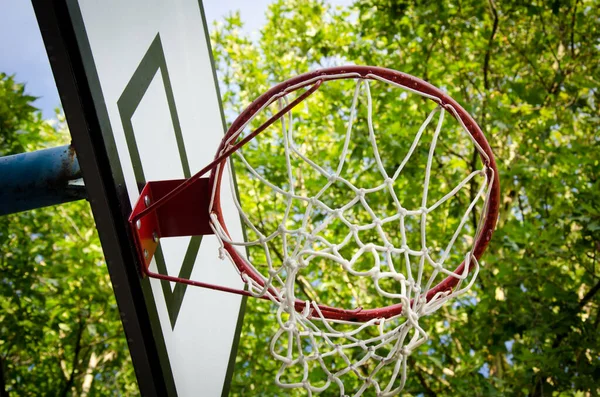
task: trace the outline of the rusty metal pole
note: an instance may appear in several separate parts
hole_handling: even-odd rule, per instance
[[[86,191],[74,148],[70,145],[63,146],[9,156],[0,157],[0,215],[4,215],[27,210],[69,202],[86,198]]]

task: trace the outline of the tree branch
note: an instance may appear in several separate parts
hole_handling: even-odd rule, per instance
[[[581,300],[578,305],[578,311],[580,311],[594,296],[599,290],[600,292],[600,281],[598,282],[597,282],[595,286],[591,288]]]
[[[571,20],[571,24],[570,41],[571,55],[574,60],[575,56],[575,53],[574,36],[576,21],[577,7],[579,0],[576,0],[574,5],[573,7],[573,11]]]
[[[484,57],[483,76],[485,95],[483,96],[481,110],[481,120],[480,120],[482,128],[486,128],[486,119],[487,97],[490,84],[489,83],[489,74],[491,54],[492,52],[494,40],[498,29],[499,19],[497,9],[494,0],[489,0],[489,4],[493,19],[492,31],[489,37],[487,49]],[[478,189],[475,178],[471,180],[469,185],[470,189],[469,194],[472,203],[476,197]],[[474,147],[470,164],[472,172],[476,170],[477,165],[478,151]],[[471,213],[471,218],[473,230],[477,230],[478,216],[475,207]]]
[[[499,20],[497,11],[496,6],[493,0],[489,0],[490,7],[493,17],[493,24],[492,31],[489,38],[488,43],[488,47],[484,59],[484,87],[486,91],[489,89],[489,82],[488,78],[489,68],[489,64],[491,56],[491,52],[493,44],[493,42],[497,32]]]
[[[64,397],[68,396],[70,391],[74,384],[75,377],[77,370],[77,365],[79,360],[79,356],[81,349],[82,344],[81,344],[84,331],[85,327],[85,322],[80,316],[79,327],[77,334],[77,338],[73,355],[72,366],[70,374],[61,393],[59,395]]]
[[[94,378],[94,371],[100,361],[98,357],[93,351],[90,356],[89,363],[85,373],[80,397],[88,397]],[[105,356],[106,358],[106,353]]]
[[[6,389],[6,385],[4,371],[4,361],[1,355],[0,356],[0,397],[9,397],[9,393]]]

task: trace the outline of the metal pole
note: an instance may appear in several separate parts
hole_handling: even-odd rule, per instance
[[[86,189],[83,183],[81,172],[74,148],[70,145],[58,147],[3,157],[0,157],[0,215],[4,215],[27,210],[69,202],[86,198]]]

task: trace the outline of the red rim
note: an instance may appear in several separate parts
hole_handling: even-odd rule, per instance
[[[472,255],[478,260],[487,247],[492,236],[498,216],[500,195],[499,177],[495,159],[489,144],[476,122],[457,102],[439,89],[424,81],[410,75],[389,69],[378,67],[352,65],[323,69],[303,74],[276,85],[260,96],[245,109],[230,126],[218,149],[216,158],[220,156],[225,148],[227,140],[235,134],[267,103],[275,96],[294,91],[327,80],[350,78],[372,79],[376,76],[419,92],[426,94],[439,100],[440,105],[446,109],[453,108],[470,134],[486,154],[487,158],[480,153],[481,160],[488,168],[488,177],[492,184],[486,212],[483,216],[481,230],[473,246]],[[389,318],[401,314],[403,305],[400,303],[380,308],[366,309],[340,309],[318,304],[325,318],[338,320],[363,322],[378,318]],[[223,159],[211,172],[209,186],[214,186],[214,198],[212,210],[215,214],[224,231],[229,235],[223,216],[220,203],[220,191],[224,167],[227,159]],[[245,258],[243,258],[231,244],[224,242],[224,246],[241,274],[250,278],[260,285],[264,286],[263,276],[253,270]],[[459,279],[449,276],[427,292],[426,301],[431,300],[437,293],[449,291],[458,284]],[[463,274],[466,265],[464,261],[454,270],[454,274]],[[305,308],[305,301],[296,301],[296,310],[300,311]],[[351,73],[355,76],[338,76]],[[455,117],[453,111],[447,112]]]

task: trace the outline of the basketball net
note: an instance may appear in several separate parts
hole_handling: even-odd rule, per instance
[[[253,238],[248,241],[233,241],[215,215],[211,214],[211,225],[222,246],[228,244],[243,250],[251,247],[263,250],[259,267],[251,255],[248,265],[262,277],[258,281],[246,274],[241,275],[251,294],[258,297],[267,296],[277,307],[276,316],[279,328],[270,341],[270,353],[280,364],[275,381],[281,388],[303,388],[311,395],[325,390],[335,383],[341,396],[349,395],[360,396],[368,390],[368,395],[387,396],[397,395],[404,387],[407,377],[408,358],[413,351],[428,340],[428,334],[420,324],[420,319],[437,311],[445,303],[470,289],[479,271],[479,263],[470,251],[465,253],[462,269],[448,259],[456,240],[463,237],[464,228],[477,204],[483,202],[479,209],[482,216],[486,212],[493,179],[490,168],[484,164],[467,176],[443,197],[434,202],[428,198],[434,155],[447,112],[451,112],[482,157],[489,157],[471,136],[454,108],[441,104],[439,99],[397,84],[378,76],[370,78],[401,88],[402,92],[421,95],[437,103],[420,127],[406,155],[392,173],[383,164],[378,147],[373,120],[373,102],[369,80],[348,75],[356,80],[341,154],[335,167],[324,167],[309,157],[295,141],[295,121],[291,110],[281,120],[281,134],[287,179],[283,186],[276,185],[262,172],[253,167],[241,151],[234,152],[236,163],[243,164],[249,176],[285,199],[285,209],[273,232],[267,233],[243,207],[239,199],[234,200],[243,223]],[[325,314],[316,301],[306,300],[299,304],[296,287],[303,270],[316,261],[324,261],[348,274],[372,283],[379,296],[401,307],[401,311],[394,315],[358,320],[337,319]],[[466,207],[455,231],[441,255],[434,259],[427,244],[426,227],[429,215],[471,183],[474,177],[481,181],[473,200]],[[342,175],[349,156],[359,98],[366,99],[368,136],[376,169],[382,180],[380,184],[367,188],[358,186]],[[428,153],[423,179],[421,204],[419,208],[405,208],[395,191],[394,185],[413,156],[420,140],[429,125],[435,126]],[[293,163],[300,161],[326,180],[320,191],[310,196],[297,190]],[[391,216],[380,216],[369,205],[367,198],[372,193],[388,194],[395,209]],[[348,199],[345,204],[333,207],[325,202],[323,196],[333,184],[345,187]],[[456,278],[454,287],[431,292],[436,285],[436,276]],[[366,222],[359,224],[345,214],[357,206],[369,215]],[[335,222],[344,224],[348,232],[325,235],[324,231]],[[388,227],[399,228],[400,244],[394,244],[384,230]],[[409,247],[407,241],[408,232],[420,233],[420,246]],[[419,218],[420,230],[407,231],[406,218]],[[223,151],[235,143],[251,120],[230,137]],[[263,105],[277,104],[281,110],[288,102],[287,96],[282,95]],[[361,241],[361,233],[366,231],[376,233],[380,240],[367,242]],[[274,261],[272,244],[277,241],[284,257]],[[342,253],[349,244],[358,247],[351,257]],[[372,266],[367,269],[357,264],[369,255]],[[295,212],[293,202],[304,202],[303,212]],[[472,241],[477,240],[481,227],[481,221],[477,230],[471,230]],[[392,289],[384,287],[391,279],[398,288]],[[394,264],[397,257],[403,257],[405,265]],[[227,250],[221,249],[221,254],[232,259]],[[235,192],[234,179],[230,176],[231,190]],[[311,221],[317,212],[319,217],[318,224]],[[238,178],[243,171],[237,166]]]

